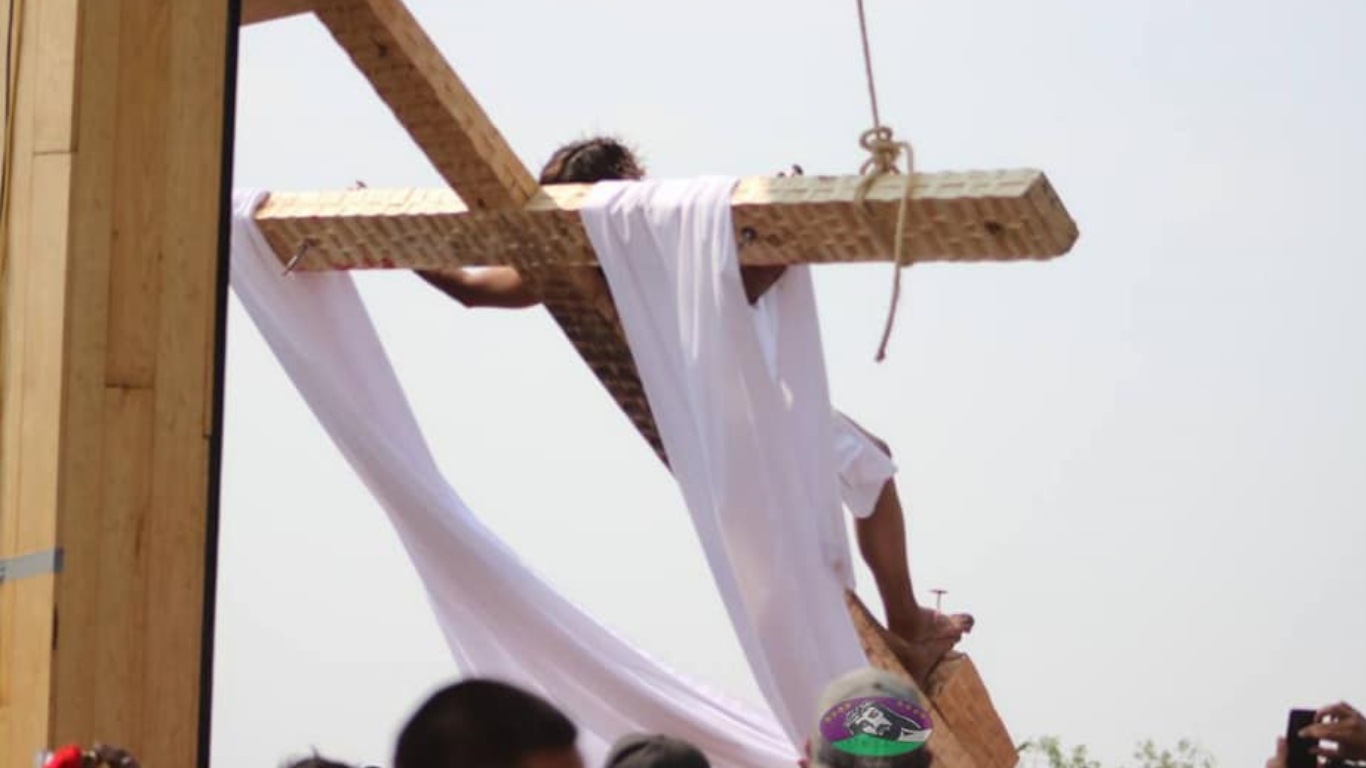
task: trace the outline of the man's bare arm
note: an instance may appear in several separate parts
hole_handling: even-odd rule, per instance
[[[541,303],[541,299],[513,267],[489,267],[477,270],[457,269],[444,271],[434,270],[418,270],[417,274],[424,280],[468,308],[488,307],[513,309],[530,307]],[[753,305],[786,271],[783,266],[742,268],[741,274],[748,302]]]
[[[416,273],[426,281],[463,305],[470,308],[487,307],[513,309],[530,307],[541,303],[541,299],[513,267],[490,267],[478,270],[457,269],[448,271],[420,270]]]

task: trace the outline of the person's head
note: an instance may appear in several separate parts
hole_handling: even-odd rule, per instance
[[[471,679],[447,687],[432,695],[413,715],[400,733],[394,754],[394,768],[584,768],[576,746],[577,729],[563,713],[540,697],[511,685],[491,680]]]
[[[542,170],[539,181],[542,185],[566,183],[593,183],[606,180],[638,180],[644,177],[645,171],[633,152],[619,140],[610,137],[600,136],[573,142],[560,147],[552,156]]]
[[[816,725],[809,744],[812,768],[929,768],[932,757],[927,745],[932,729],[928,701],[913,684],[892,673],[865,667],[838,678],[825,689],[818,704]]]
[[[354,768],[352,766],[325,758],[319,755],[315,752],[312,756],[305,758],[294,760],[287,763],[283,768]]]
[[[625,735],[612,746],[603,768],[710,768],[709,761],[699,749],[684,740],[660,734],[640,734]]]

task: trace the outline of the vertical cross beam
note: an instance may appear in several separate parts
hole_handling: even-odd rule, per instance
[[[971,658],[955,652],[938,664],[921,690],[930,697],[934,734],[932,744],[934,764],[962,768],[1014,768],[1019,762],[1018,753]],[[869,662],[874,666],[911,679],[886,641],[887,632],[857,596],[848,592],[845,601]]]
[[[537,190],[537,182],[514,153],[470,92],[400,0],[316,0],[314,11],[471,212],[510,210],[523,206]],[[659,456],[664,452],[620,324],[602,317],[575,269],[523,269],[522,274],[536,284],[546,307],[585,360]]]
[[[314,12],[341,45],[443,177],[473,212],[521,207],[537,190],[536,182],[433,43],[400,0],[318,0]]]
[[[204,765],[201,719],[207,548],[218,329],[221,190],[230,33],[228,0],[23,0],[3,0],[0,12],[21,22],[10,37],[18,76],[11,106],[13,131],[3,135],[11,174],[0,286],[0,559],[61,549],[63,569],[0,582],[0,766],[29,767],[39,749],[66,742],[122,741],[151,766]]]

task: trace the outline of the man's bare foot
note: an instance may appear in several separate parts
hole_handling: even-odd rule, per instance
[[[962,638],[963,634],[970,632],[976,622],[970,614],[945,614],[926,608],[920,608],[916,621],[912,626],[892,628],[886,639],[890,648],[918,684],[925,685],[934,669]]]

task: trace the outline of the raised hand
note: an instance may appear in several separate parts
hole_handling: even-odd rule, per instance
[[[1345,702],[1341,702],[1318,709],[1314,723],[1302,729],[1299,733],[1301,737],[1337,743],[1335,748],[1321,744],[1310,749],[1312,753],[1328,759],[1366,760],[1366,720],[1360,712]]]

